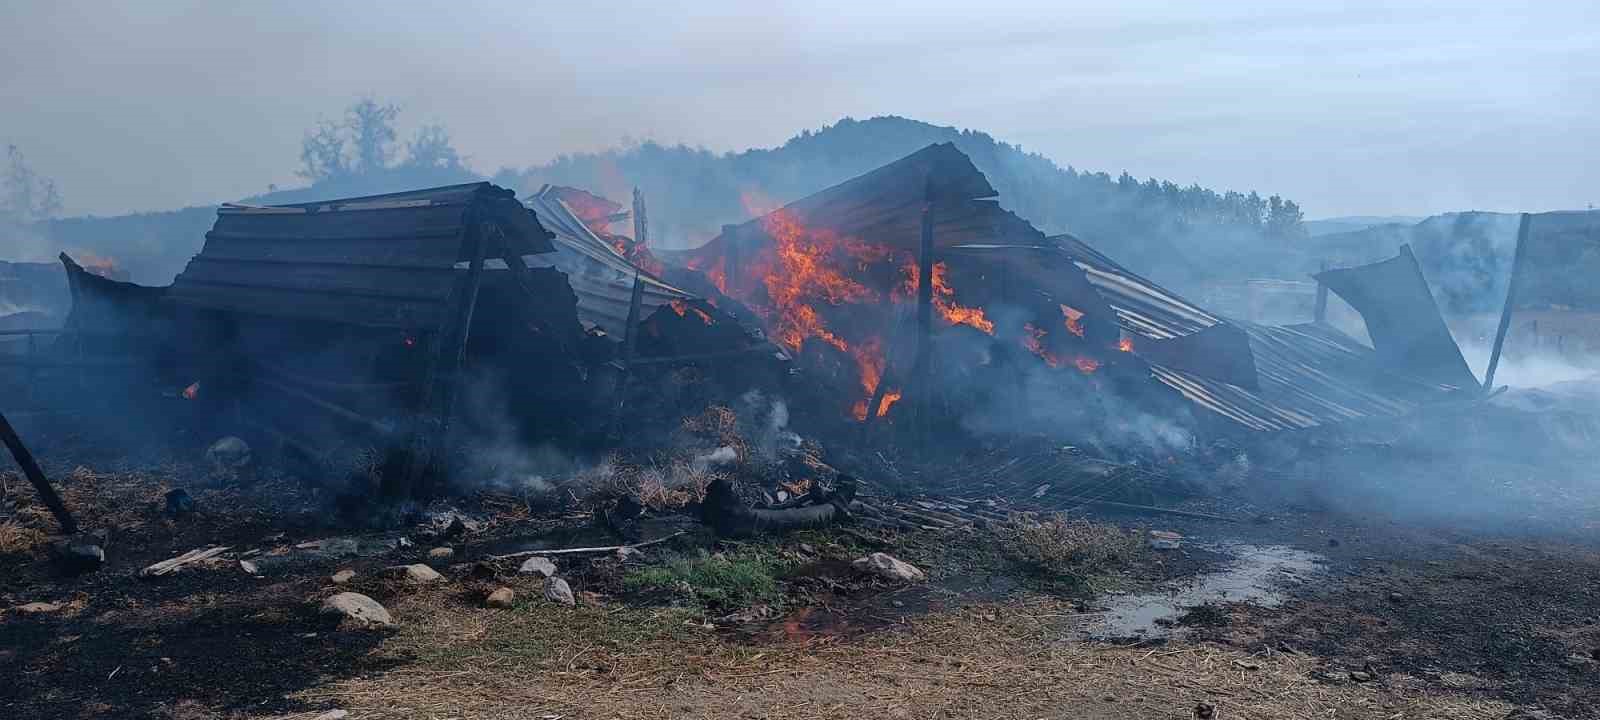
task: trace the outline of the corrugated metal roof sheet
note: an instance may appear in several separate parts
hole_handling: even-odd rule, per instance
[[[1076,238],[1064,235],[1052,237],[1074,260],[1117,315],[1119,325],[1128,332],[1160,340],[1189,336],[1211,327],[1228,324],[1243,330],[1258,381],[1254,390],[1157,361],[1149,364],[1154,377],[1198,406],[1244,428],[1261,432],[1300,429],[1365,417],[1403,415],[1427,403],[1446,400],[1454,388],[1402,376],[1384,365],[1372,349],[1329,327],[1316,325],[1266,326],[1223,318],[1132,272]]]
[[[695,297],[689,293],[661,281],[623,257],[608,243],[594,234],[579,218],[577,214],[553,193],[551,186],[546,186],[525,200],[546,227],[554,233],[555,253],[535,259],[533,263],[556,267],[566,273],[578,300],[578,313],[581,321],[618,339],[624,338],[634,278],[638,276],[642,284],[641,321],[662,305]]]
[[[463,245],[470,221],[493,222],[506,246],[491,249],[489,256],[512,252],[525,255],[552,251],[548,235],[532,212],[517,203],[511,191],[483,182],[392,194],[280,206],[224,205],[202,249],[175,281],[168,296],[172,301],[199,308],[377,327],[430,328],[441,326],[459,273],[453,268],[470,250]]]
[[[1121,326],[1130,333],[1154,339],[1168,339],[1191,334],[1222,322],[1219,317],[1130,271],[1071,235],[1059,235],[1048,238],[1064,249],[1084,271],[1089,281],[1112,307]]]
[[[1403,377],[1387,371],[1373,350],[1328,327],[1316,325],[1268,326],[1234,322],[1246,331],[1259,378],[1260,390],[1252,390],[1159,365],[1150,366],[1155,377],[1195,404],[1247,429],[1262,431],[1301,429],[1365,417],[1406,415],[1424,405],[1447,399],[1452,388]]]

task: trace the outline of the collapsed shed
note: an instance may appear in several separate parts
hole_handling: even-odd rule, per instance
[[[949,406],[958,379],[971,380],[978,394],[993,393],[1004,375],[1034,374],[1020,362],[1090,378],[1089,391],[1127,395],[1157,414],[1179,415],[1172,403],[1187,403],[1199,423],[1218,433],[1299,429],[1364,417],[1397,415],[1453,397],[1461,378],[1429,374],[1401,355],[1376,352],[1329,327],[1316,324],[1276,327],[1237,322],[1219,316],[1128,270],[1070,235],[1048,237],[999,205],[992,187],[966,157],[949,144],[934,146],[788,205],[766,216],[734,227],[687,255],[687,265],[720,291],[747,305],[776,341],[816,370],[859,383],[853,413],[860,419],[880,417],[901,397]],[[1390,311],[1438,316],[1419,273]],[[1393,340],[1444,352],[1440,337],[1413,338],[1419,322],[1394,332]],[[944,372],[920,399],[914,385],[929,378],[933,360],[959,370]],[[1442,340],[1459,356],[1447,333]]]
[[[270,207],[223,205],[203,247],[165,293],[183,327],[177,352],[188,380],[184,395],[313,457],[324,459],[350,449],[443,439],[471,383],[492,376],[503,389],[505,402],[535,409],[517,431],[531,438],[571,440],[582,432],[571,406],[581,405],[581,374],[576,352],[580,339],[573,295],[559,270],[528,267],[525,258],[553,252],[550,235],[510,191],[483,182],[384,195]],[[486,273],[488,260],[497,259],[510,272]]]

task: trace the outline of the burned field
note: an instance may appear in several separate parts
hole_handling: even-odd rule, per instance
[[[1370,348],[1321,321],[1274,327],[1230,320],[1177,296],[1071,236],[1048,237],[999,205],[986,179],[952,146],[939,145],[757,217],[688,252],[652,249],[642,196],[630,209],[580,190],[548,186],[524,199],[487,183],[289,206],[224,206],[201,251],[169,288],[131,286],[62,259],[73,303],[61,327],[3,330],[0,376],[18,469],[0,469],[0,613],[0,705],[9,717],[840,717],[844,716],[1105,717],[1589,717],[1600,704],[1600,558],[1592,536],[1600,499],[1592,478],[1595,415],[1543,396],[1486,393],[1465,364],[1411,255],[1318,276],[1367,319]]]

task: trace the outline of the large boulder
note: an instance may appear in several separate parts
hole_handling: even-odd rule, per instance
[[[331,615],[338,615],[353,625],[367,628],[374,627],[393,626],[395,622],[387,610],[380,604],[368,596],[352,592],[343,592],[327,598],[321,606],[321,612]]]
[[[524,574],[536,574],[546,578],[554,576],[557,571],[557,569],[553,561],[545,557],[535,556],[525,560],[519,568],[519,573]]]
[[[205,453],[206,458],[216,472],[222,474],[237,472],[246,468],[250,465],[253,459],[251,449],[245,441],[235,436],[228,436],[218,440],[208,447]]]
[[[869,573],[890,580],[902,582],[918,582],[926,579],[926,574],[920,569],[883,552],[876,552],[853,561],[852,566],[859,571]]]
[[[557,577],[549,577],[546,582],[544,589],[544,595],[547,600],[574,607],[577,601],[570,586],[564,579]]]

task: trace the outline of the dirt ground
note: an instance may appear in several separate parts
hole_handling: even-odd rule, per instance
[[[445,543],[413,528],[413,545],[339,558],[299,552],[295,545],[351,532],[324,523],[307,491],[290,485],[207,483],[193,467],[166,466],[121,473],[51,467],[87,526],[112,528],[107,568],[83,576],[60,575],[45,555],[42,518],[15,474],[5,477],[7,507],[15,507],[0,549],[0,716],[8,718],[314,718],[335,709],[355,718],[957,717],[1058,718],[1503,718],[1516,707],[1540,706],[1567,718],[1600,717],[1600,549],[1582,539],[1421,529],[1346,515],[1281,510],[1255,523],[1121,516],[1099,518],[1131,527],[1169,529],[1187,536],[1180,551],[1153,552],[1081,583],[1046,580],[995,554],[984,528],[886,535],[857,529],[703,547],[692,533],[633,558],[556,559],[580,599],[575,608],[544,601],[539,579],[515,572],[519,560],[476,562],[527,537],[557,538],[562,545],[593,542],[592,519],[492,507],[490,524],[452,542],[454,558],[430,561],[447,579],[424,588],[405,583],[390,567],[425,560],[428,547]],[[1090,639],[1081,628],[1115,594],[1169,590],[1228,565],[1237,543],[1297,547],[1321,557],[1315,574],[1283,589],[1285,602],[1270,608],[1218,599],[1167,638]],[[672,557],[703,557],[769,560],[780,581],[779,595],[738,611],[736,605],[697,606],[627,584],[629,575]],[[347,589],[383,602],[398,622],[392,630],[348,630],[317,611],[323,598]],[[847,560],[880,549],[929,570],[929,582],[909,585],[860,578]],[[221,544],[232,548],[223,560],[158,579],[137,578],[139,568],[195,548]],[[162,514],[161,494],[179,481],[193,489],[199,514],[174,520]],[[498,585],[517,592],[512,608],[487,609],[482,597]],[[243,571],[236,560],[250,552],[263,565],[259,578]],[[60,603],[57,610],[28,614],[15,608],[29,602]],[[329,574],[348,567],[358,575],[347,587],[332,584]]]

